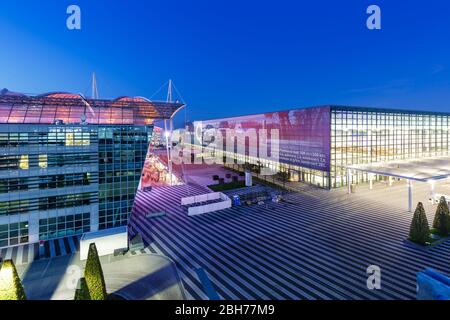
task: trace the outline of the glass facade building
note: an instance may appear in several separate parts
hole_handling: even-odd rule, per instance
[[[152,128],[148,126],[137,127],[133,126],[110,126],[99,128],[99,228],[102,229],[126,225],[128,221],[133,204],[134,197],[140,181],[142,170],[148,149]]]
[[[57,93],[33,97],[3,91],[0,97],[0,247],[9,246],[68,236],[113,227],[127,225],[140,179],[155,119],[166,119],[184,105],[172,103],[155,103],[142,98],[121,98],[114,100],[89,100],[77,95]]]
[[[423,158],[448,155],[450,144],[450,114],[443,113],[361,108],[347,107],[330,107],[331,125],[331,187],[338,187],[347,185],[346,166],[354,164],[366,164],[394,160]],[[352,173],[353,183],[368,181],[367,173],[359,172]],[[376,181],[385,177],[375,176]]]
[[[244,163],[265,167],[277,172],[284,172],[291,182],[302,182],[328,189],[341,187],[347,185],[347,167],[351,165],[372,163],[403,159],[413,159],[448,155],[450,146],[450,114],[435,112],[428,112],[341,106],[320,106],[310,108],[298,109],[222,119],[202,121],[201,125],[204,131],[211,129],[225,131],[225,129],[243,130],[248,129],[265,130],[277,129],[279,133],[279,159],[274,161],[259,154],[252,155],[246,147],[245,152],[238,152],[235,144],[231,152],[226,149],[227,140],[223,141],[224,145],[220,147],[215,144],[205,143],[201,149],[217,156],[217,150],[224,149],[223,155]],[[358,183],[368,181],[367,173],[354,172],[351,183]],[[374,180],[385,179],[381,176],[373,176]],[[271,144],[270,134],[266,143]],[[233,143],[238,143],[236,138]]]

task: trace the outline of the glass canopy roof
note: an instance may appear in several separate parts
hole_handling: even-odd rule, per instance
[[[75,94],[59,92],[36,96],[28,96],[7,91],[2,89],[0,96],[0,124],[53,124],[57,122],[67,123],[110,124],[122,124],[145,125],[152,124],[154,120],[163,119],[169,119],[178,111],[185,106],[180,103],[154,102],[142,97],[123,97],[113,100],[101,100],[87,99],[79,94]]]
[[[424,182],[443,179],[450,177],[450,156],[440,156],[438,157],[404,160],[396,160],[369,164],[351,165],[347,167],[347,169],[361,171],[376,174],[401,178]]]

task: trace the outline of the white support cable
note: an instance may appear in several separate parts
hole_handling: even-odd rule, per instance
[[[179,91],[173,82],[172,80],[172,86],[175,91],[177,95],[178,97],[179,95],[180,100],[184,105],[185,103],[184,99]]]
[[[184,101],[184,99],[179,91],[173,81],[170,80],[170,89],[174,88],[175,92],[180,99],[180,101],[184,104],[185,114],[184,128],[186,128],[187,122],[187,105]],[[183,158],[181,162],[181,167],[183,178],[183,180],[186,186],[186,191],[189,197],[190,195],[190,191],[184,163]]]
[[[92,107],[87,101],[84,96],[80,93],[79,94],[82,99],[82,100],[86,107],[88,107],[90,112],[91,112],[92,116],[94,117],[96,116],[94,111]]]
[[[168,81],[166,81],[159,89],[148,98],[150,100],[152,100],[153,97],[160,92],[162,92],[160,91],[168,85]]]

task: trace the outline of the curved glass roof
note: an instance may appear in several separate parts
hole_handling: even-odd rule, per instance
[[[63,92],[52,92],[54,93],[49,93],[41,95],[38,97],[47,98],[53,98],[70,99],[82,99],[82,98],[80,94],[76,94]]]
[[[121,97],[115,100],[85,99],[82,95],[62,92],[49,93],[37,96],[15,95],[8,94],[9,91],[3,90],[0,95],[0,123],[35,124],[52,124],[58,121],[65,123],[81,123],[84,119],[86,124],[119,124],[142,125],[152,124],[154,120],[163,119],[169,119],[180,109],[184,107],[184,104],[178,103],[154,102],[142,97]]]

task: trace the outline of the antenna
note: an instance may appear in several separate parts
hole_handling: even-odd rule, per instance
[[[91,98],[94,99],[99,99],[99,95],[98,92],[96,76],[95,72],[93,72],[92,77],[92,89]]]
[[[167,102],[171,103],[173,102],[172,91],[172,80],[170,79],[169,78],[168,87]]]

